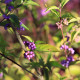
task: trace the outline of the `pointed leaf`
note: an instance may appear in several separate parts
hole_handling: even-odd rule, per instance
[[[76,17],[78,18],[72,18],[69,22],[69,23],[77,21],[80,21],[80,17]]]
[[[71,34],[71,41],[73,41],[80,32],[80,31],[73,31]]]
[[[56,6],[53,6],[49,7],[46,11],[58,9],[60,9]]]
[[[72,41],[74,36],[76,33],[76,31],[73,31],[71,34],[71,41]]]
[[[59,12],[55,10],[51,10],[51,12],[53,12],[58,18],[59,16]]]
[[[64,68],[64,67],[56,61],[50,61],[45,65],[50,65],[52,67],[57,67],[65,69]]]
[[[26,1],[28,2],[24,3],[24,5],[33,5],[38,6],[40,5],[33,1]]]
[[[37,68],[43,65],[40,65],[40,63],[36,62],[32,62],[27,64],[31,65],[31,68]]]
[[[46,42],[43,41],[36,41],[35,44],[42,44]]]
[[[49,80],[49,73],[48,69],[45,68],[44,71],[45,80]]]
[[[52,53],[48,54],[47,62],[49,62],[51,58],[51,54]]]
[[[0,50],[3,54],[5,52],[5,48],[9,45],[7,43],[3,38],[2,34],[0,32]]]
[[[16,15],[12,14],[11,13],[10,18],[11,22],[13,23],[14,27],[20,27],[20,24],[19,19]]]
[[[40,45],[36,45],[36,50],[39,51],[48,52],[46,51],[58,52],[60,51],[54,46],[49,44],[38,44]]]
[[[62,15],[62,18],[68,18],[75,17],[70,13],[66,13]]]
[[[61,3],[62,0],[57,0]]]
[[[61,5],[61,7],[65,7],[63,6],[70,0],[62,0]]]
[[[23,24],[20,25],[25,28],[27,30],[29,30],[29,28]]]
[[[30,41],[30,42],[34,42],[33,41],[30,36],[27,36],[21,35]]]

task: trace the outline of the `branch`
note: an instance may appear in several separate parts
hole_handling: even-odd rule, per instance
[[[16,35],[18,40],[22,47],[25,52],[27,51],[27,50],[19,34],[16,30],[14,26],[10,20],[8,20],[12,27],[12,28]]]
[[[31,72],[25,68],[14,61],[3,54],[1,52],[0,55],[9,60],[15,64],[28,72],[33,75],[34,78],[38,78],[39,77],[35,75]]]
[[[19,34],[17,31],[14,31],[17,37],[17,38],[19,41],[24,51],[28,51],[27,50]]]
[[[61,15],[62,11],[61,6],[61,2],[60,5],[60,11],[59,9],[60,15],[60,24],[62,24],[62,19]],[[61,26],[61,29],[63,40],[64,43],[64,39],[63,30],[63,26]],[[65,53],[67,59],[67,53],[65,48]],[[64,44],[65,46],[65,43]]]

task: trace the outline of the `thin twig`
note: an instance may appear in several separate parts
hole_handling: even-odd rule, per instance
[[[35,75],[31,72],[22,66],[17,63],[13,60],[4,55],[5,54],[0,53],[0,55],[9,60],[20,67],[28,72],[33,75],[33,77],[37,78],[39,77]]]
[[[3,18],[0,22],[1,23],[5,18]]]
[[[61,11],[62,13],[61,4],[60,2],[60,11],[59,9],[60,15],[60,24],[62,24]],[[62,38],[63,36],[63,41],[64,43],[64,39],[63,30],[63,26],[61,26]],[[67,56],[66,49],[65,50],[65,54],[67,58]],[[64,44],[65,46],[65,43]]]
[[[19,41],[24,51],[28,51],[27,50],[19,34],[16,30],[15,33],[17,37],[17,38]]]

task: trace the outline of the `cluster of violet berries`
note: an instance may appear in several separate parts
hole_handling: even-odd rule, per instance
[[[23,27],[22,26],[22,22],[20,22],[20,28],[17,28],[17,30],[23,30],[24,32],[25,28]],[[3,14],[4,19],[8,19],[6,20],[10,19],[10,15]],[[5,30],[7,30],[7,27],[11,27],[10,23],[7,23],[4,27]]]
[[[13,0],[5,0],[4,2],[6,5],[9,11],[11,11],[14,7],[10,4],[12,1]],[[9,20],[10,19],[10,15],[4,14],[3,13],[3,18]],[[20,28],[17,28],[17,30],[23,30],[24,31],[26,29],[22,27],[22,22],[20,22]],[[4,25],[4,29],[7,30],[7,27],[11,27],[10,23],[8,23]]]
[[[14,7],[10,4],[12,1],[13,0],[5,0],[5,3],[8,8],[9,11],[11,11]]]
[[[34,43],[35,42],[24,41],[23,43],[28,46],[28,48],[31,50],[24,53],[24,57],[28,59],[29,60],[33,58],[34,56],[35,58],[35,55],[33,51],[34,49],[35,51],[36,47]]]
[[[63,49],[68,51],[72,54],[74,54],[74,52],[75,52],[73,48],[69,48],[67,45],[63,45],[59,48],[62,50]]]
[[[62,60],[61,62],[62,66],[68,67],[72,61],[75,61],[73,57],[72,56],[68,56],[66,60]],[[69,53],[73,55],[75,51],[74,50],[73,48],[69,48],[67,45],[63,45],[59,48],[62,50],[65,50],[69,52],[71,52]]]

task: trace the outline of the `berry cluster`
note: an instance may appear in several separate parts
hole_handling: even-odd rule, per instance
[[[33,51],[28,51],[24,53],[24,57],[28,59],[28,60],[32,59],[35,55]]]
[[[73,57],[72,56],[68,56],[66,60],[62,60],[61,62],[62,66],[68,67],[70,63],[70,62],[74,61]]]
[[[62,66],[68,67],[70,64],[70,62],[74,61],[73,57],[72,56],[68,56],[66,60],[62,60],[61,62]],[[63,45],[59,48],[62,50],[62,49],[67,51],[71,53],[73,55],[75,51],[74,50],[73,48],[69,48],[67,45]]]
[[[36,48],[35,44],[33,43],[35,42],[24,41],[24,44],[27,45],[30,50],[35,50]]]
[[[9,19],[11,17],[9,15],[3,14],[3,16],[5,19]]]
[[[14,7],[10,4],[12,1],[13,0],[5,0],[5,4],[7,5],[9,11],[11,11]]]
[[[65,51],[65,49],[71,53],[71,54],[75,54],[73,53],[75,52],[73,48],[69,48],[67,45],[63,45],[59,48],[62,49],[64,49]]]
[[[5,3],[8,4],[13,1],[11,0],[5,0]]]
[[[32,59],[35,55],[33,51],[31,50],[34,50],[36,47],[34,43],[35,42],[24,41],[23,43],[28,46],[28,48],[32,51],[28,51],[24,53],[24,57],[28,59],[28,60]]]
[[[10,23],[8,23],[4,25],[4,29],[7,30],[7,27],[11,27]],[[4,19],[7,19],[7,21],[10,17],[10,15],[3,14]]]

